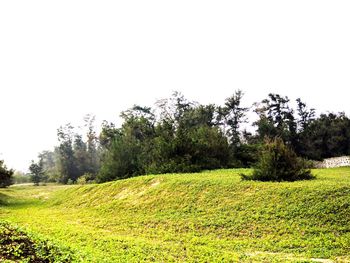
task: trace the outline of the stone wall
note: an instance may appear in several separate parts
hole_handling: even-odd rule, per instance
[[[337,157],[324,159],[323,162],[318,162],[316,166],[320,168],[332,168],[346,166],[350,166],[350,156],[343,156],[341,157]]]

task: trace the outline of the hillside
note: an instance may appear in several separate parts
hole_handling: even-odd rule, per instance
[[[350,172],[350,168],[333,169],[312,171],[317,175],[317,180],[289,183],[276,183],[244,182],[240,181],[239,173],[250,170],[221,170],[192,174],[172,174],[140,177],[97,185],[75,186],[16,186],[0,191],[0,219],[6,220],[51,240],[57,244],[70,247],[76,254],[77,261],[88,262],[258,262],[350,262]]]

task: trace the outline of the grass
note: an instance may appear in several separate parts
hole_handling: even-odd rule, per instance
[[[221,170],[192,174],[181,174],[153,175],[97,185],[75,186],[57,186],[53,185],[36,187],[30,186],[11,187],[0,191],[0,218],[47,238],[59,246],[68,247],[74,252],[75,262],[350,262],[350,168],[313,170],[318,179],[288,183],[277,183],[241,181],[239,174],[251,172],[243,169]]]
[[[32,262],[36,263],[57,262],[68,263],[74,261],[73,255],[68,249],[59,247],[47,240],[45,240],[33,234],[28,234],[18,228],[16,228],[5,222],[0,222],[0,262]]]

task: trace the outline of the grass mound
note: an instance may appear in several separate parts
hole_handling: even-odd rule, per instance
[[[241,181],[240,173],[248,174],[253,171],[244,169],[221,170],[192,174],[172,174],[140,177],[97,185],[69,186],[12,187],[1,191],[6,196],[6,205],[0,208],[0,217],[30,229],[35,232],[63,242],[75,251],[79,251],[79,262],[248,262],[350,262],[350,168],[336,168],[338,169],[313,170],[316,180],[289,182],[271,182]]]
[[[69,251],[65,251],[48,241],[43,240],[32,235],[30,236],[21,230],[17,228],[12,226],[6,222],[0,222],[0,262],[20,262],[41,263],[60,262],[64,263],[72,262],[73,258]]]

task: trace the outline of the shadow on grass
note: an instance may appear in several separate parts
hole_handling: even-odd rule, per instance
[[[10,200],[9,196],[2,193],[0,193],[0,206],[6,206],[8,202],[9,198]]]
[[[3,207],[15,209],[20,209],[38,205],[40,202],[39,200],[27,199],[20,199],[14,198],[8,195],[1,193],[0,194],[0,208],[1,206]]]

